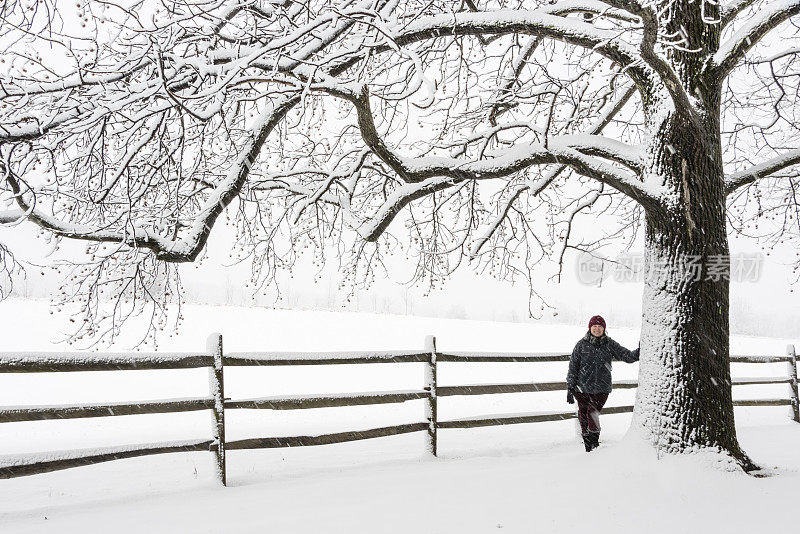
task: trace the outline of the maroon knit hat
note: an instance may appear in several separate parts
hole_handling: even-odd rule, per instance
[[[589,322],[589,328],[590,328],[594,325],[599,325],[603,327],[605,330],[606,326],[605,320],[599,315],[596,315],[591,318]]]

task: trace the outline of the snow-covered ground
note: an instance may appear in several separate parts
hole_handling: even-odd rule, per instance
[[[645,532],[649,533],[718,532],[791,532],[797,528],[800,493],[800,426],[782,422],[741,429],[743,446],[776,475],[762,479],[710,470],[687,459],[666,458],[658,462],[649,451],[631,451],[628,443],[618,441],[627,420],[622,416],[607,416],[604,422],[609,441],[589,456],[581,451],[567,422],[462,432],[444,432],[442,438],[443,457],[432,460],[421,455],[423,437],[415,435],[315,448],[231,453],[229,459],[231,486],[219,489],[213,481],[210,454],[190,453],[121,461],[3,482],[0,486],[0,530],[11,533],[48,532],[192,533],[307,532],[479,533],[494,532]]]
[[[440,432],[440,459],[426,458],[423,433],[318,447],[229,452],[229,488],[216,487],[210,453],[183,453],[126,460],[0,482],[0,532],[262,532],[514,532],[543,530],[547,532],[682,532],[705,528],[712,532],[791,531],[800,521],[800,426],[787,419],[787,408],[741,407],[736,412],[742,446],[773,476],[757,478],[714,470],[692,458],[655,459],[653,451],[623,438],[630,418],[629,414],[603,416],[603,446],[590,455],[583,453],[572,421]],[[466,321],[397,316],[206,307],[186,307],[182,333],[162,341],[161,350],[202,351],[209,332],[222,331],[226,351],[418,349],[428,334],[436,335],[440,350],[529,351],[569,351],[585,327]],[[0,405],[122,401],[204,396],[208,390],[205,370],[0,375]],[[210,433],[210,415],[199,412],[74,420],[0,424],[1,455],[208,437]],[[226,396],[235,398],[289,394],[417,389],[423,384],[421,364],[379,364],[292,368],[227,368]],[[289,411],[232,410],[227,413],[228,439],[342,431],[422,420],[422,400],[396,405]],[[6,326],[2,350],[56,350],[57,317],[50,318],[45,303],[13,300],[0,303],[0,318]],[[566,364],[440,364],[440,384],[563,380]],[[487,414],[566,409],[562,392],[440,399],[440,419]],[[788,340],[734,337],[734,354],[783,354]],[[785,364],[735,364],[734,376],[785,376]],[[786,386],[748,386],[734,389],[735,399],[786,396]],[[610,336],[633,348],[639,332],[608,327]],[[614,379],[636,378],[637,365],[617,364]],[[631,403],[633,391],[617,390],[608,402],[610,406]]]

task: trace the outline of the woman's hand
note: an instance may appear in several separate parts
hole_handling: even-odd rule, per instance
[[[572,391],[568,390],[567,395],[567,403],[570,404],[574,404],[574,395]]]

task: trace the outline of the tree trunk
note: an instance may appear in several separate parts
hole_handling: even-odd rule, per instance
[[[738,445],[734,423],[729,355],[729,259],[718,113],[711,105],[701,127],[676,113],[658,115],[658,124],[651,124],[650,169],[673,193],[667,207],[647,210],[645,240],[645,274],[640,373],[633,427],[652,441],[661,453],[686,452],[712,449],[724,453],[747,471],[757,468]]]
[[[734,423],[729,356],[729,288],[727,258],[723,262],[724,268],[719,270],[711,255],[727,255],[727,242],[722,241],[700,253],[703,244],[690,242],[685,233],[666,231],[664,222],[648,216],[646,238],[645,268],[646,276],[644,295],[640,374],[633,425],[644,431],[660,452],[682,452],[711,447],[731,455],[745,470],[754,469],[753,465],[738,445]]]

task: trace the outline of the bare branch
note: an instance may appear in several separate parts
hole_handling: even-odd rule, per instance
[[[599,188],[591,192],[587,198],[579,203],[576,207],[571,210],[567,220],[567,228],[563,236],[562,244],[558,256],[558,269],[557,278],[560,283],[562,277],[564,257],[569,246],[569,242],[573,228],[573,223],[577,215],[584,210],[592,207],[599,198],[603,190],[602,183]]]
[[[599,29],[588,23],[551,14],[545,9],[539,10],[498,10],[490,12],[470,13],[457,13],[452,15],[439,15],[420,18],[405,27],[402,31],[392,37],[399,46],[437,37],[467,35],[495,35],[515,33],[557,40],[585,48],[598,53],[626,68],[629,75],[641,82],[647,82],[647,76],[640,66],[637,52],[626,44],[619,42],[617,31]]]
[[[495,218],[487,227],[482,235],[476,239],[470,251],[470,259],[477,257],[483,247],[491,238],[500,226],[503,224],[517,199],[526,191],[532,190],[532,195],[535,196],[539,194],[556,179],[559,174],[567,167],[565,166],[559,166],[554,169],[547,172],[538,180],[515,187],[513,191],[504,203],[498,214]]]
[[[507,217],[513,204],[520,196],[524,192],[532,189],[531,196],[537,196],[547,187],[563,172],[569,167],[565,165],[560,165],[549,171],[541,179],[531,183],[527,183],[516,187],[514,191],[508,198],[497,216],[484,232],[481,237],[476,240],[470,252],[470,259],[475,258],[484,246]],[[598,135],[606,127],[621,110],[636,91],[635,87],[631,87],[617,96],[592,126],[587,133],[591,135]]]
[[[263,112],[253,128],[255,132],[238,159],[231,166],[225,179],[215,187],[196,216],[194,224],[188,229],[188,234],[180,239],[168,240],[139,225],[134,224],[124,232],[100,229],[95,227],[66,223],[35,208],[35,195],[32,201],[28,201],[18,178],[12,172],[6,172],[6,181],[10,187],[20,208],[27,213],[28,219],[60,236],[86,241],[120,243],[135,248],[143,248],[151,250],[162,261],[177,263],[194,261],[203,248],[218,217],[240,192],[246,180],[251,168],[268,136],[294,105],[300,100],[300,96],[289,96]]]

